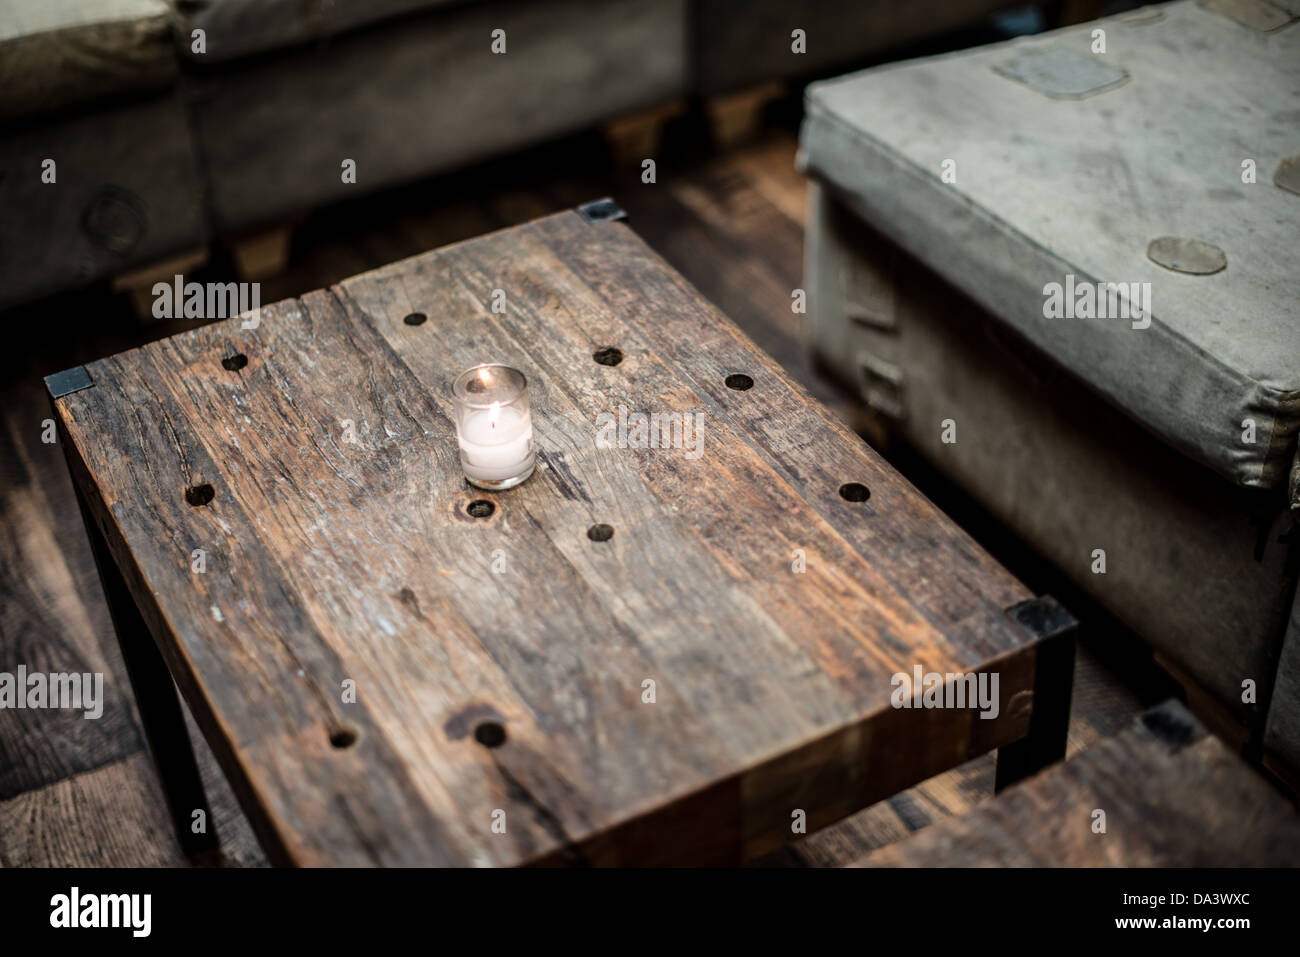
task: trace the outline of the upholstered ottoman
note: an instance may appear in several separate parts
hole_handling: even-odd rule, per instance
[[[1300,3],[1170,4],[1010,43],[873,70],[810,87],[800,155],[815,183],[806,250],[809,344],[878,416],[1141,635],[1180,676],[1210,692],[1276,761],[1300,769],[1300,625],[1286,632],[1296,588],[1296,438],[1300,417],[1300,282],[1295,247],[1300,234],[1300,20]]]
[[[207,238],[198,163],[177,84],[178,71],[168,7],[162,0],[79,0],[55,4],[42,0],[13,0],[0,17],[0,223],[0,309],[203,246]]]
[[[827,73],[852,62],[968,25],[999,10],[1017,6],[1015,0],[912,0],[902,3],[891,0],[820,0],[816,3],[793,4],[783,0],[695,0],[694,9],[694,85],[702,94],[713,95],[768,81]],[[796,51],[794,30],[802,30],[802,47]]]
[[[183,39],[202,29],[206,52],[199,54],[186,44],[195,121],[210,178],[213,216],[219,231],[270,226],[309,209],[457,168],[681,95],[686,88],[686,0],[561,0],[537,4],[522,0],[385,0],[370,4],[303,5],[292,0],[216,0],[199,5],[177,3]]]

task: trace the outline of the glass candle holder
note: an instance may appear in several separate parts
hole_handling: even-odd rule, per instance
[[[476,487],[492,490],[508,489],[522,483],[532,474],[535,464],[531,415],[526,378],[522,372],[502,364],[483,364],[467,370],[456,379],[453,388],[455,419],[462,468],[468,481]]]

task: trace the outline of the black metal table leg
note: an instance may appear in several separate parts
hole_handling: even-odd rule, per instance
[[[219,842],[172,676],[74,478],[73,483],[81,513],[146,736],[183,851],[190,856],[215,848]],[[196,833],[199,819],[203,829]]]
[[[1077,620],[1049,595],[1015,605],[1006,611],[1009,616],[1040,638],[1037,649],[1032,708],[1028,731],[1025,737],[998,750],[994,791],[999,791],[1065,758],[1074,669]]]

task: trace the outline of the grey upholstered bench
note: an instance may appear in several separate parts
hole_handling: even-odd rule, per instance
[[[185,31],[206,29],[208,53],[190,57],[196,127],[211,178],[213,215],[218,230],[238,230],[279,221],[315,207],[463,166],[681,95],[686,83],[685,0],[556,0],[544,4],[506,0],[468,3],[445,0],[381,0],[377,3],[320,5],[311,16],[291,0],[217,0],[199,7],[181,6]],[[339,171],[345,158],[355,162],[355,184],[345,182]]]
[[[24,0],[5,4],[0,14],[0,271],[0,309],[205,246],[209,237],[202,201],[200,166],[177,82],[179,71],[168,5],[162,0]]]
[[[1298,559],[1296,434],[1300,419],[1300,124],[1300,2],[1174,3],[991,47],[876,69],[809,87],[800,155],[814,182],[806,256],[810,345],[885,422],[1077,581],[1155,648],[1161,659],[1230,712],[1277,768],[1300,768],[1300,621],[1293,609]]]

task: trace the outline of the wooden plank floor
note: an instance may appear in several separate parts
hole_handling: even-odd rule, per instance
[[[308,291],[395,260],[609,194],[628,210],[633,228],[805,386],[853,423],[851,402],[810,367],[799,345],[799,319],[791,309],[791,292],[800,286],[804,184],[793,168],[795,136],[784,129],[749,147],[716,157],[667,150],[660,160],[657,184],[642,184],[635,169],[612,169],[599,138],[582,137],[462,174],[314,216],[295,236],[290,270],[262,286],[262,303]],[[35,671],[106,671],[105,685],[127,686],[59,447],[41,441],[48,408],[42,376],[182,330],[196,323],[136,324],[123,298],[90,289],[0,316],[11,339],[0,366],[0,671],[14,671],[20,662]],[[185,864],[166,824],[168,818],[131,704],[111,699],[97,722],[69,712],[0,711],[0,866]],[[947,815],[962,813],[992,794],[993,758],[987,756],[883,802],[762,860],[770,865],[819,865],[849,861]],[[1070,753],[1122,727],[1168,689],[1129,686],[1084,643],[1077,669]],[[266,863],[202,739],[196,740],[223,847],[212,863],[245,865]],[[191,280],[230,281],[229,264],[219,260]],[[1015,553],[976,533],[996,555]],[[1034,576],[1012,565],[1032,586]]]
[[[1191,716],[1182,705],[1172,701],[1145,712],[1134,724],[1079,755],[1009,789],[965,816],[950,818],[853,863],[865,867],[1291,867],[1300,859],[1300,822],[1286,798]]]

